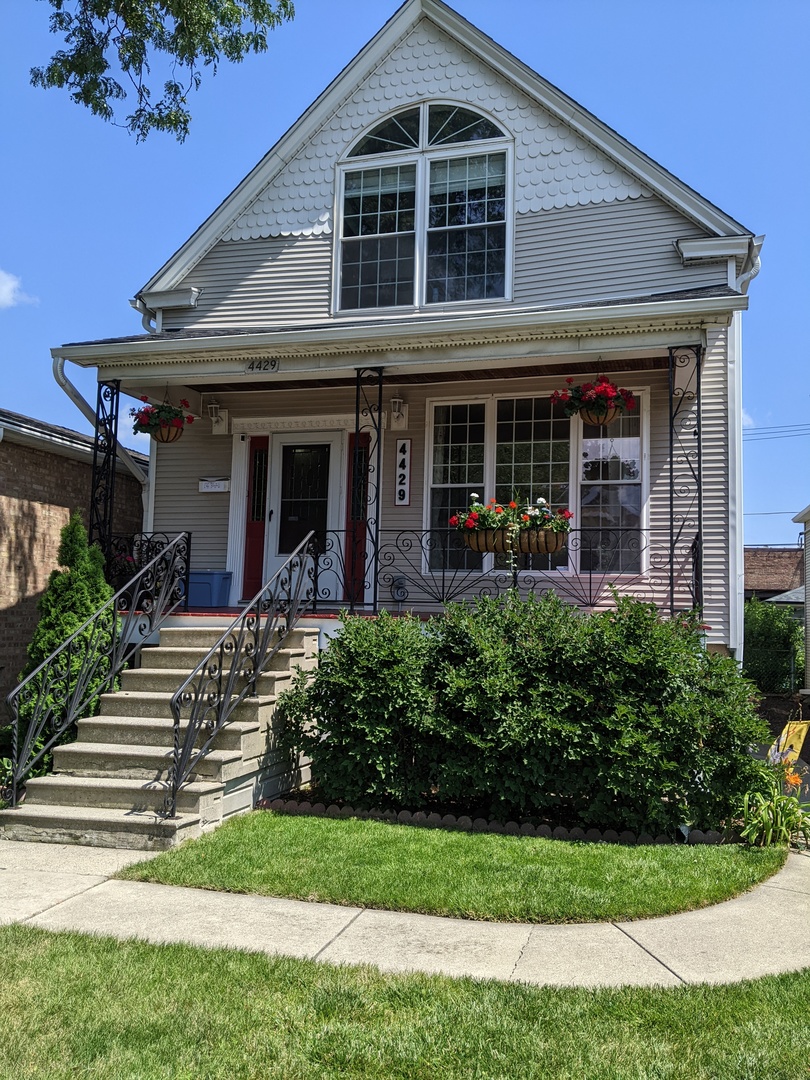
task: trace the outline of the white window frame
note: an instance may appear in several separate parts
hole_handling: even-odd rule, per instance
[[[501,400],[544,397],[546,392],[514,391],[482,395],[426,398],[425,459],[423,486],[424,496],[422,526],[424,532],[430,529],[430,512],[433,482],[434,427],[436,406],[467,405],[485,403],[485,417],[484,480],[480,494],[485,500],[495,488],[497,404]],[[628,387],[636,398],[640,421],[641,461],[641,509],[639,521],[639,535],[649,537],[650,506],[649,387]],[[571,435],[569,449],[569,507],[574,515],[573,528],[579,528],[577,520],[581,512],[581,460],[583,436],[583,424],[580,417],[571,417]],[[540,571],[524,570],[521,575],[553,573],[568,576],[580,576],[578,554],[571,550],[567,566],[559,569]],[[650,571],[649,548],[649,542],[642,548],[640,570],[613,574],[617,580],[646,576]],[[484,556],[482,573],[489,574],[496,572],[493,553]],[[426,554],[423,559],[423,574],[429,576],[431,572]]]
[[[433,99],[412,104],[389,115],[410,110],[420,104],[420,147],[383,154],[371,154],[342,160],[336,167],[335,200],[333,211],[334,229],[333,264],[334,269],[331,308],[332,315],[345,318],[382,313],[408,313],[504,304],[513,300],[515,215],[514,208],[514,141],[510,136],[428,147],[427,142],[428,108],[432,105],[447,105],[470,108],[503,129],[503,123],[479,108],[453,100]],[[505,152],[505,238],[504,296],[498,297],[450,301],[432,304],[426,303],[427,223],[431,161],[474,157]],[[394,306],[340,309],[343,249],[343,211],[346,173],[404,164],[416,164],[416,178],[414,233],[414,304]],[[386,117],[377,117],[370,128],[355,140],[354,145]]]

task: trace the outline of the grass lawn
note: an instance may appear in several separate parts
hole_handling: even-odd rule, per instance
[[[3,1079],[186,1080],[455,1080],[563,1080],[792,1080],[807,1075],[807,1048],[801,1032],[810,1008],[810,971],[728,986],[607,990],[547,989],[424,975],[384,975],[370,968],[337,968],[306,961],[176,945],[163,946],[41,931],[20,925],[0,928],[0,1073]]]
[[[121,872],[118,876],[134,880],[485,920],[559,923],[642,918],[698,908],[730,898],[770,876],[782,866],[787,852],[781,848],[756,850],[738,846],[666,846],[628,847],[565,842],[486,834],[470,834],[391,825],[374,821],[286,816],[267,812],[257,812],[233,819],[214,832]]]

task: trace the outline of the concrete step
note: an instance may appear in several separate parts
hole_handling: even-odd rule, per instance
[[[163,811],[168,786],[165,781],[126,779],[114,777],[97,777],[75,776],[54,773],[43,777],[31,778],[26,784],[26,808],[35,805],[78,806],[115,809]],[[215,813],[215,808],[221,800],[224,784],[213,781],[197,781],[183,786],[178,793],[178,812],[186,814],[197,814],[210,819]]]
[[[130,693],[143,691],[173,694],[184,684],[192,669],[141,668],[136,670],[127,670],[122,673],[120,681],[122,691]],[[257,690],[260,695],[270,695],[278,692],[289,684],[291,677],[290,671],[275,670],[261,673],[257,681]],[[245,676],[241,676],[236,679],[234,686],[238,693],[248,684]]]
[[[188,647],[161,646],[143,648],[141,656],[141,670],[169,669],[185,671],[187,676],[207,654],[208,649]],[[305,649],[301,648],[282,648],[273,655],[266,670],[272,671],[287,670],[305,660]]]
[[[173,693],[152,691],[121,691],[113,693],[103,694],[100,699],[100,713],[105,716],[127,716],[172,718],[171,703]],[[275,704],[276,696],[273,694],[246,698],[234,709],[233,720],[256,721],[260,709]],[[286,686],[280,680],[277,684],[279,691]],[[188,706],[184,710],[184,715],[188,715]]]
[[[54,771],[72,776],[95,777],[116,777],[124,779],[159,780],[168,778],[174,751],[164,747],[75,742],[54,748]],[[194,774],[188,778],[223,781],[231,775],[238,774],[243,755],[237,750],[210,750],[198,763]]]
[[[164,850],[187,838],[200,835],[202,828],[200,816],[195,814],[179,814],[175,819],[168,819],[149,811],[138,812],[119,809],[35,804],[29,806],[27,801],[22,807],[0,811],[0,835],[11,840],[148,850]]]
[[[140,745],[173,748],[174,724],[172,719],[156,717],[116,716],[103,715],[79,720],[78,725],[78,742],[83,743],[103,743],[125,745]],[[239,750],[242,746],[243,737],[259,730],[261,726],[255,721],[230,721],[218,734],[213,745],[217,749]],[[187,722],[180,724],[181,739],[185,737]],[[205,741],[207,733],[203,732],[199,741]]]
[[[177,626],[163,627],[160,631],[160,647],[186,647],[211,649],[229,628],[229,623],[210,626]],[[318,628],[304,628],[297,626],[284,636],[284,646],[290,648],[304,648],[309,652],[317,651],[319,632]]]

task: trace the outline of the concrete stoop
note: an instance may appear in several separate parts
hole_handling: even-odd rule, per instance
[[[0,834],[4,839],[160,851],[211,829],[230,816],[251,809],[257,798],[270,798],[309,778],[307,764],[293,765],[275,746],[273,723],[277,695],[288,686],[297,667],[308,671],[317,665],[318,629],[294,628],[258,680],[257,696],[242,701],[178,794],[177,817],[168,819],[162,813],[173,752],[172,696],[226,629],[222,624],[162,628],[158,647],[143,648],[141,668],[122,673],[120,691],[103,695],[99,715],[79,721],[76,741],[54,749],[54,773],[28,780],[25,803],[14,809],[0,810]]]

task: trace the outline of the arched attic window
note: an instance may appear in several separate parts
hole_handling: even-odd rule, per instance
[[[505,298],[507,294],[507,164],[512,148],[507,136],[492,120],[466,107],[443,103],[425,103],[387,116],[356,142],[341,169],[342,210],[339,255],[339,309],[350,310]]]

